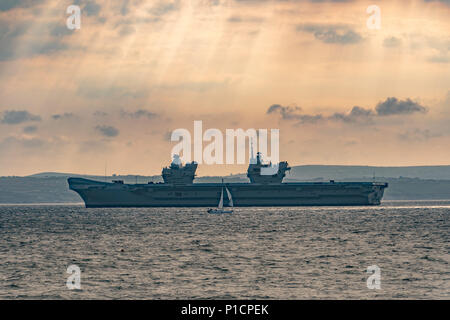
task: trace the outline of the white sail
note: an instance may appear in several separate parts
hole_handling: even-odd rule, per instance
[[[218,207],[220,209],[224,208],[223,207],[223,189],[222,187],[220,200],[219,202]]]
[[[226,190],[228,196],[229,202],[229,206],[232,207],[233,207],[233,202],[231,194],[228,189],[227,187]]]

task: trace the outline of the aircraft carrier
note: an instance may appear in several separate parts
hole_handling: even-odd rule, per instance
[[[328,182],[302,182],[282,183],[285,173],[291,169],[286,162],[281,162],[276,166],[277,170],[272,174],[267,174],[267,170],[274,167],[270,164],[263,164],[260,152],[254,161],[250,161],[247,173],[250,183],[194,183],[195,174],[198,164],[194,162],[183,165],[177,156],[169,167],[163,168],[162,175],[164,183],[132,184],[125,184],[120,179],[109,183],[80,178],[68,178],[69,188],[79,194],[84,201],[87,208],[104,207],[216,207],[219,201],[222,189],[225,185],[231,191],[234,207],[267,206],[354,206],[379,205],[383,196],[384,189],[388,187],[388,183],[362,182],[336,182],[332,180]],[[224,206],[228,205],[227,200],[224,200]]]

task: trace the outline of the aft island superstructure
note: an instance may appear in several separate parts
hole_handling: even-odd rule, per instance
[[[247,173],[250,183],[194,183],[197,163],[193,162],[183,165],[177,156],[169,167],[164,168],[162,172],[164,183],[132,184],[124,184],[123,181],[103,182],[80,178],[68,178],[69,188],[79,194],[88,208],[99,207],[215,207],[219,201],[223,187],[227,188],[232,196],[235,207],[264,206],[268,207],[279,206],[346,206],[379,205],[384,193],[384,189],[388,187],[388,183],[360,182],[302,182],[282,183],[286,173],[290,168],[287,162],[281,162],[275,166],[271,164],[263,164],[260,153],[258,153],[256,159],[250,163]],[[224,200],[223,206],[228,206],[227,200]]]

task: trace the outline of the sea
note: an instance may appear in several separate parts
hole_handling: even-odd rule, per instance
[[[81,204],[66,204],[0,205],[0,299],[450,299],[450,200],[440,201],[385,201],[378,207],[305,207],[235,208],[234,213],[219,215],[208,214],[205,208],[137,208],[87,209]]]

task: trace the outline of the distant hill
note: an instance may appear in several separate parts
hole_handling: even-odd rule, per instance
[[[39,173],[27,176],[25,177],[36,178],[50,178],[61,177],[65,178],[72,177],[79,177],[83,178],[99,180],[104,181],[111,181],[117,179],[132,179],[134,184],[136,177],[139,179],[147,179],[145,180],[152,179],[163,179],[159,176],[152,176],[130,175],[121,175],[105,176],[93,175],[77,174],[67,173],[47,172],[42,172],[44,173]]]
[[[328,180],[332,179],[336,180],[340,179],[363,178],[383,177],[398,178],[402,177],[409,178],[432,179],[450,180],[450,165],[446,166],[419,166],[397,167],[358,166],[328,165],[303,165],[299,166],[292,166],[291,171],[287,173],[287,178],[293,179],[310,180],[318,180],[316,179]],[[90,179],[100,180],[104,181],[106,176],[50,172],[44,172],[27,176],[30,177],[42,178],[47,177],[84,177]],[[136,175],[120,175],[116,176],[107,176],[106,180],[110,181],[113,179],[126,179],[135,181]],[[154,179],[162,181],[160,175],[150,176],[145,176],[137,175],[138,179],[154,181]],[[247,182],[246,174],[243,173],[224,177],[228,180],[231,179],[245,179]],[[199,181],[203,179],[213,178],[215,177],[196,177]],[[220,182],[222,177],[217,177]]]
[[[415,200],[438,199],[450,199],[450,166],[386,167],[306,165],[304,166],[294,166],[285,178],[284,182],[305,181],[327,181],[331,179],[338,181],[373,181],[374,177],[376,181],[389,182],[389,187],[385,193],[384,200]],[[102,181],[122,180],[126,183],[133,183],[162,182],[161,176],[138,176],[134,175],[114,176],[100,176],[62,173],[44,172],[25,177],[0,177],[0,203],[66,203],[83,202],[77,193],[68,190],[67,177],[82,177]],[[223,177],[225,182],[249,182],[245,173]],[[196,178],[195,183],[208,182],[221,182],[222,176],[205,176]]]
[[[322,178],[326,180],[331,179],[336,179],[361,178],[384,177],[397,178],[401,177],[427,179],[433,179],[450,180],[450,165],[446,166],[420,166],[398,167],[387,167],[365,166],[339,166],[317,165],[306,165],[302,166],[293,166],[290,173],[291,178],[312,179]]]

